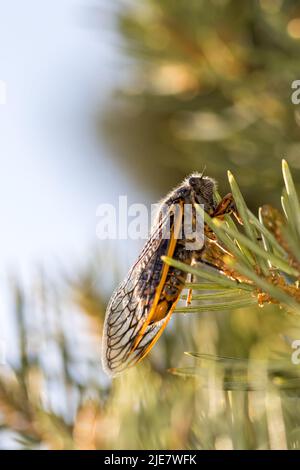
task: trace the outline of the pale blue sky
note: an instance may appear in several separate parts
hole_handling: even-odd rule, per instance
[[[108,150],[97,138],[94,125],[94,118],[111,91],[126,72],[126,65],[115,45],[113,17],[109,14],[110,0],[26,0],[0,0],[0,80],[5,80],[7,87],[7,104],[0,106],[0,206],[1,228],[0,258],[1,292],[8,269],[14,269],[25,282],[30,282],[30,268],[38,262],[43,262],[47,269],[60,260],[68,264],[82,263],[91,246],[96,244],[96,208],[100,202],[115,202],[120,194],[128,194],[130,185],[126,178],[115,168]],[[2,294],[0,300],[0,318],[1,338],[9,337],[9,310]],[[91,18],[93,27],[89,27],[88,7],[103,6],[103,17]],[[130,189],[130,193],[136,201],[140,197]]]
[[[95,211],[98,204],[104,200],[108,202],[119,194],[127,194],[128,183],[110,162],[108,150],[99,144],[93,127],[95,114],[125,70],[108,30],[113,30],[113,23],[106,7],[106,16],[103,20],[105,31],[95,29],[89,29],[83,19],[87,7],[94,5],[105,5],[106,1],[54,0],[48,1],[29,0],[22,2],[16,0],[2,1],[0,20],[0,78],[7,83],[7,104],[0,107],[0,204],[1,226],[0,262],[17,259],[26,262],[30,259],[45,257],[52,251],[56,253],[67,250],[81,250],[88,240],[93,241],[95,230]]]

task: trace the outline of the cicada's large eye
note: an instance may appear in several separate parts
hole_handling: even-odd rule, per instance
[[[196,189],[194,190],[200,189],[201,181],[201,177],[191,176],[188,181],[189,185],[194,189]]]

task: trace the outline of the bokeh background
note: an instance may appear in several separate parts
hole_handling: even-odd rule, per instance
[[[291,102],[291,83],[299,78],[300,34],[300,8],[297,0],[191,0],[184,2],[169,0],[57,0],[17,2],[2,2],[0,20],[0,79],[6,82],[6,103],[0,106],[0,198],[1,232],[0,255],[1,285],[0,334],[3,363],[0,367],[0,448],[93,449],[278,449],[300,448],[300,404],[297,390],[280,385],[288,383],[289,367],[276,372],[277,383],[269,383],[269,369],[261,372],[265,359],[290,361],[292,339],[300,338],[299,322],[275,306],[246,308],[233,311],[204,313],[187,316],[177,314],[146,361],[112,382],[101,369],[101,334],[107,300],[141,249],[140,241],[99,241],[96,236],[96,208],[101,202],[116,204],[120,195],[127,194],[130,202],[154,203],[191,171],[203,171],[217,179],[221,194],[228,192],[227,169],[235,174],[249,207],[256,211],[261,204],[270,203],[279,208],[282,185],[280,162],[283,156],[289,163],[299,190],[300,177],[300,107]],[[212,361],[205,365],[205,376],[171,375],[169,367],[198,365],[197,359],[184,355],[185,351],[244,359],[237,372],[245,389],[227,390],[223,381],[226,371]],[[247,366],[248,362],[261,373],[260,387],[247,390]]]

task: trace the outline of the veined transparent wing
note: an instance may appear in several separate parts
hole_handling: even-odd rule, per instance
[[[163,319],[156,321],[152,320],[169,268],[161,259],[162,255],[172,256],[176,246],[177,234],[181,224],[182,211],[173,214],[170,209],[152,233],[144,247],[137,261],[131,269],[127,276],[114,293],[107,307],[103,336],[102,351],[102,361],[104,369],[109,375],[115,375],[142,359],[149,351],[159,337],[169,320],[173,309],[172,307]],[[165,233],[169,229],[170,237],[166,238]]]

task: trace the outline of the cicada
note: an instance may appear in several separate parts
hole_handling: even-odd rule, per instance
[[[225,214],[236,213],[235,205],[231,193],[227,194],[217,205],[215,198],[216,182],[211,178],[198,173],[193,173],[163,199],[161,205],[165,210],[158,210],[159,215],[152,229],[149,237],[136,262],[130,270],[127,276],[112,295],[107,308],[104,326],[102,346],[102,356],[103,368],[109,375],[114,376],[143,359],[158,340],[169,321],[175,308],[187,278],[187,273],[166,264],[161,260],[162,256],[172,257],[189,265],[196,261],[205,262],[205,252],[210,250],[209,245],[214,238],[214,234],[204,225],[204,239],[202,244],[186,248],[191,241],[189,236],[182,229],[185,224],[185,205],[192,208],[191,224],[195,224],[196,216],[196,204],[202,205],[203,209],[213,217],[223,218]]]

